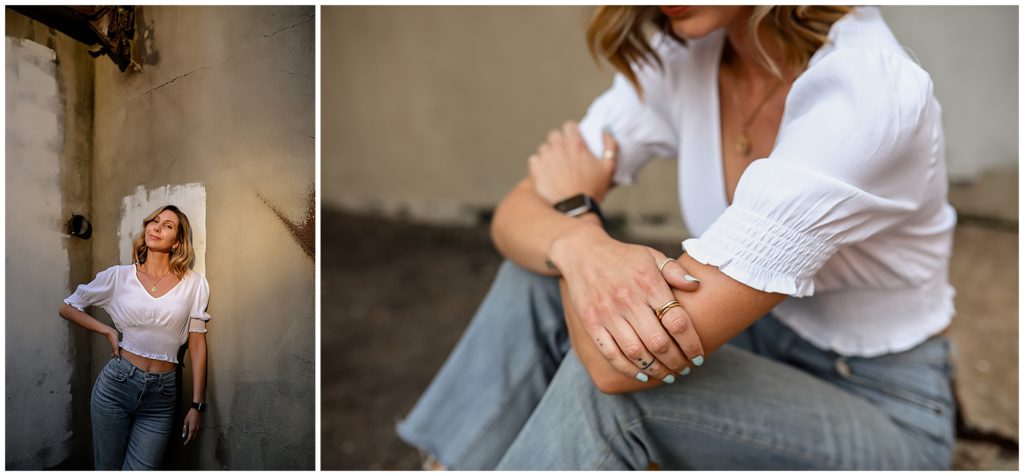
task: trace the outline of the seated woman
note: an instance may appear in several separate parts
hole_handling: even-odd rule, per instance
[[[402,438],[453,469],[771,469],[946,469],[951,463],[955,418],[950,385],[950,342],[940,335],[953,318],[953,290],[947,276],[955,214],[948,203],[941,114],[928,74],[908,57],[874,7],[598,7],[587,32],[592,47],[619,70],[612,87],[593,103],[578,128],[572,122],[553,132],[529,161],[529,174],[499,205],[491,231],[496,247],[508,259],[459,344],[398,431]],[[656,155],[677,157],[680,202],[688,229],[697,237],[682,242],[684,254],[674,261],[649,248],[614,240],[603,229],[598,206],[613,183],[630,183],[640,167]]]

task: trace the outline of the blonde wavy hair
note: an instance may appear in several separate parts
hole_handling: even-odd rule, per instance
[[[148,248],[145,243],[146,226],[165,210],[169,210],[175,213],[179,220],[177,235],[178,246],[172,249],[169,266],[171,271],[178,279],[182,279],[191,267],[194,261],[194,252],[192,244],[192,230],[187,216],[174,205],[166,205],[155,210],[142,221],[142,232],[137,235],[133,241],[133,258],[132,263],[145,263],[148,252]]]
[[[783,78],[783,69],[804,69],[813,53],[826,42],[831,25],[853,9],[848,6],[791,6],[754,6],[748,27],[765,64],[771,72],[779,78]],[[596,8],[589,22],[586,35],[589,50],[594,59],[603,58],[628,79],[642,95],[642,89],[631,66],[646,64],[662,67],[662,63],[649,41],[653,30],[664,32],[668,36],[685,45],[686,41],[673,33],[669,17],[663,14],[657,6],[603,6]],[[756,33],[762,25],[766,25],[783,52],[784,64],[781,66],[768,56]]]

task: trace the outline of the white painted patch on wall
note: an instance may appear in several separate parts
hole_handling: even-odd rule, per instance
[[[59,172],[64,125],[59,120],[61,103],[58,96],[55,51],[28,40],[5,37],[6,101],[6,270],[5,338],[6,376],[5,398],[6,424],[6,469],[42,469],[55,466],[67,458],[71,449],[71,395],[70,380],[73,368],[70,355],[68,323],[57,315],[57,309],[69,293],[69,261],[63,224]]]
[[[195,256],[194,270],[205,275],[206,227],[206,191],[201,183],[189,183],[180,185],[167,185],[148,190],[141,185],[137,187],[135,193],[122,198],[120,220],[118,232],[120,263],[125,264],[131,263],[132,241],[143,229],[142,221],[157,208],[166,205],[175,205],[187,216],[192,229],[192,239]]]

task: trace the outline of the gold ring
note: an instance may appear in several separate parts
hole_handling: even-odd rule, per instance
[[[676,300],[672,300],[667,303],[659,308],[656,313],[658,319],[661,320],[668,310],[673,309],[671,308],[681,307],[680,303]]]
[[[602,155],[602,159],[609,160],[614,158],[615,156],[615,151],[611,149],[607,149],[603,151]]]
[[[658,265],[659,272],[662,272],[664,267],[666,266],[668,262],[676,261],[675,259],[671,258],[665,258],[665,259],[659,262]]]

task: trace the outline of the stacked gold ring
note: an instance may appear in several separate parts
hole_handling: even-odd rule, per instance
[[[676,300],[672,300],[667,303],[659,308],[656,313],[658,319],[661,320],[666,313],[672,308],[681,307],[680,303]]]

